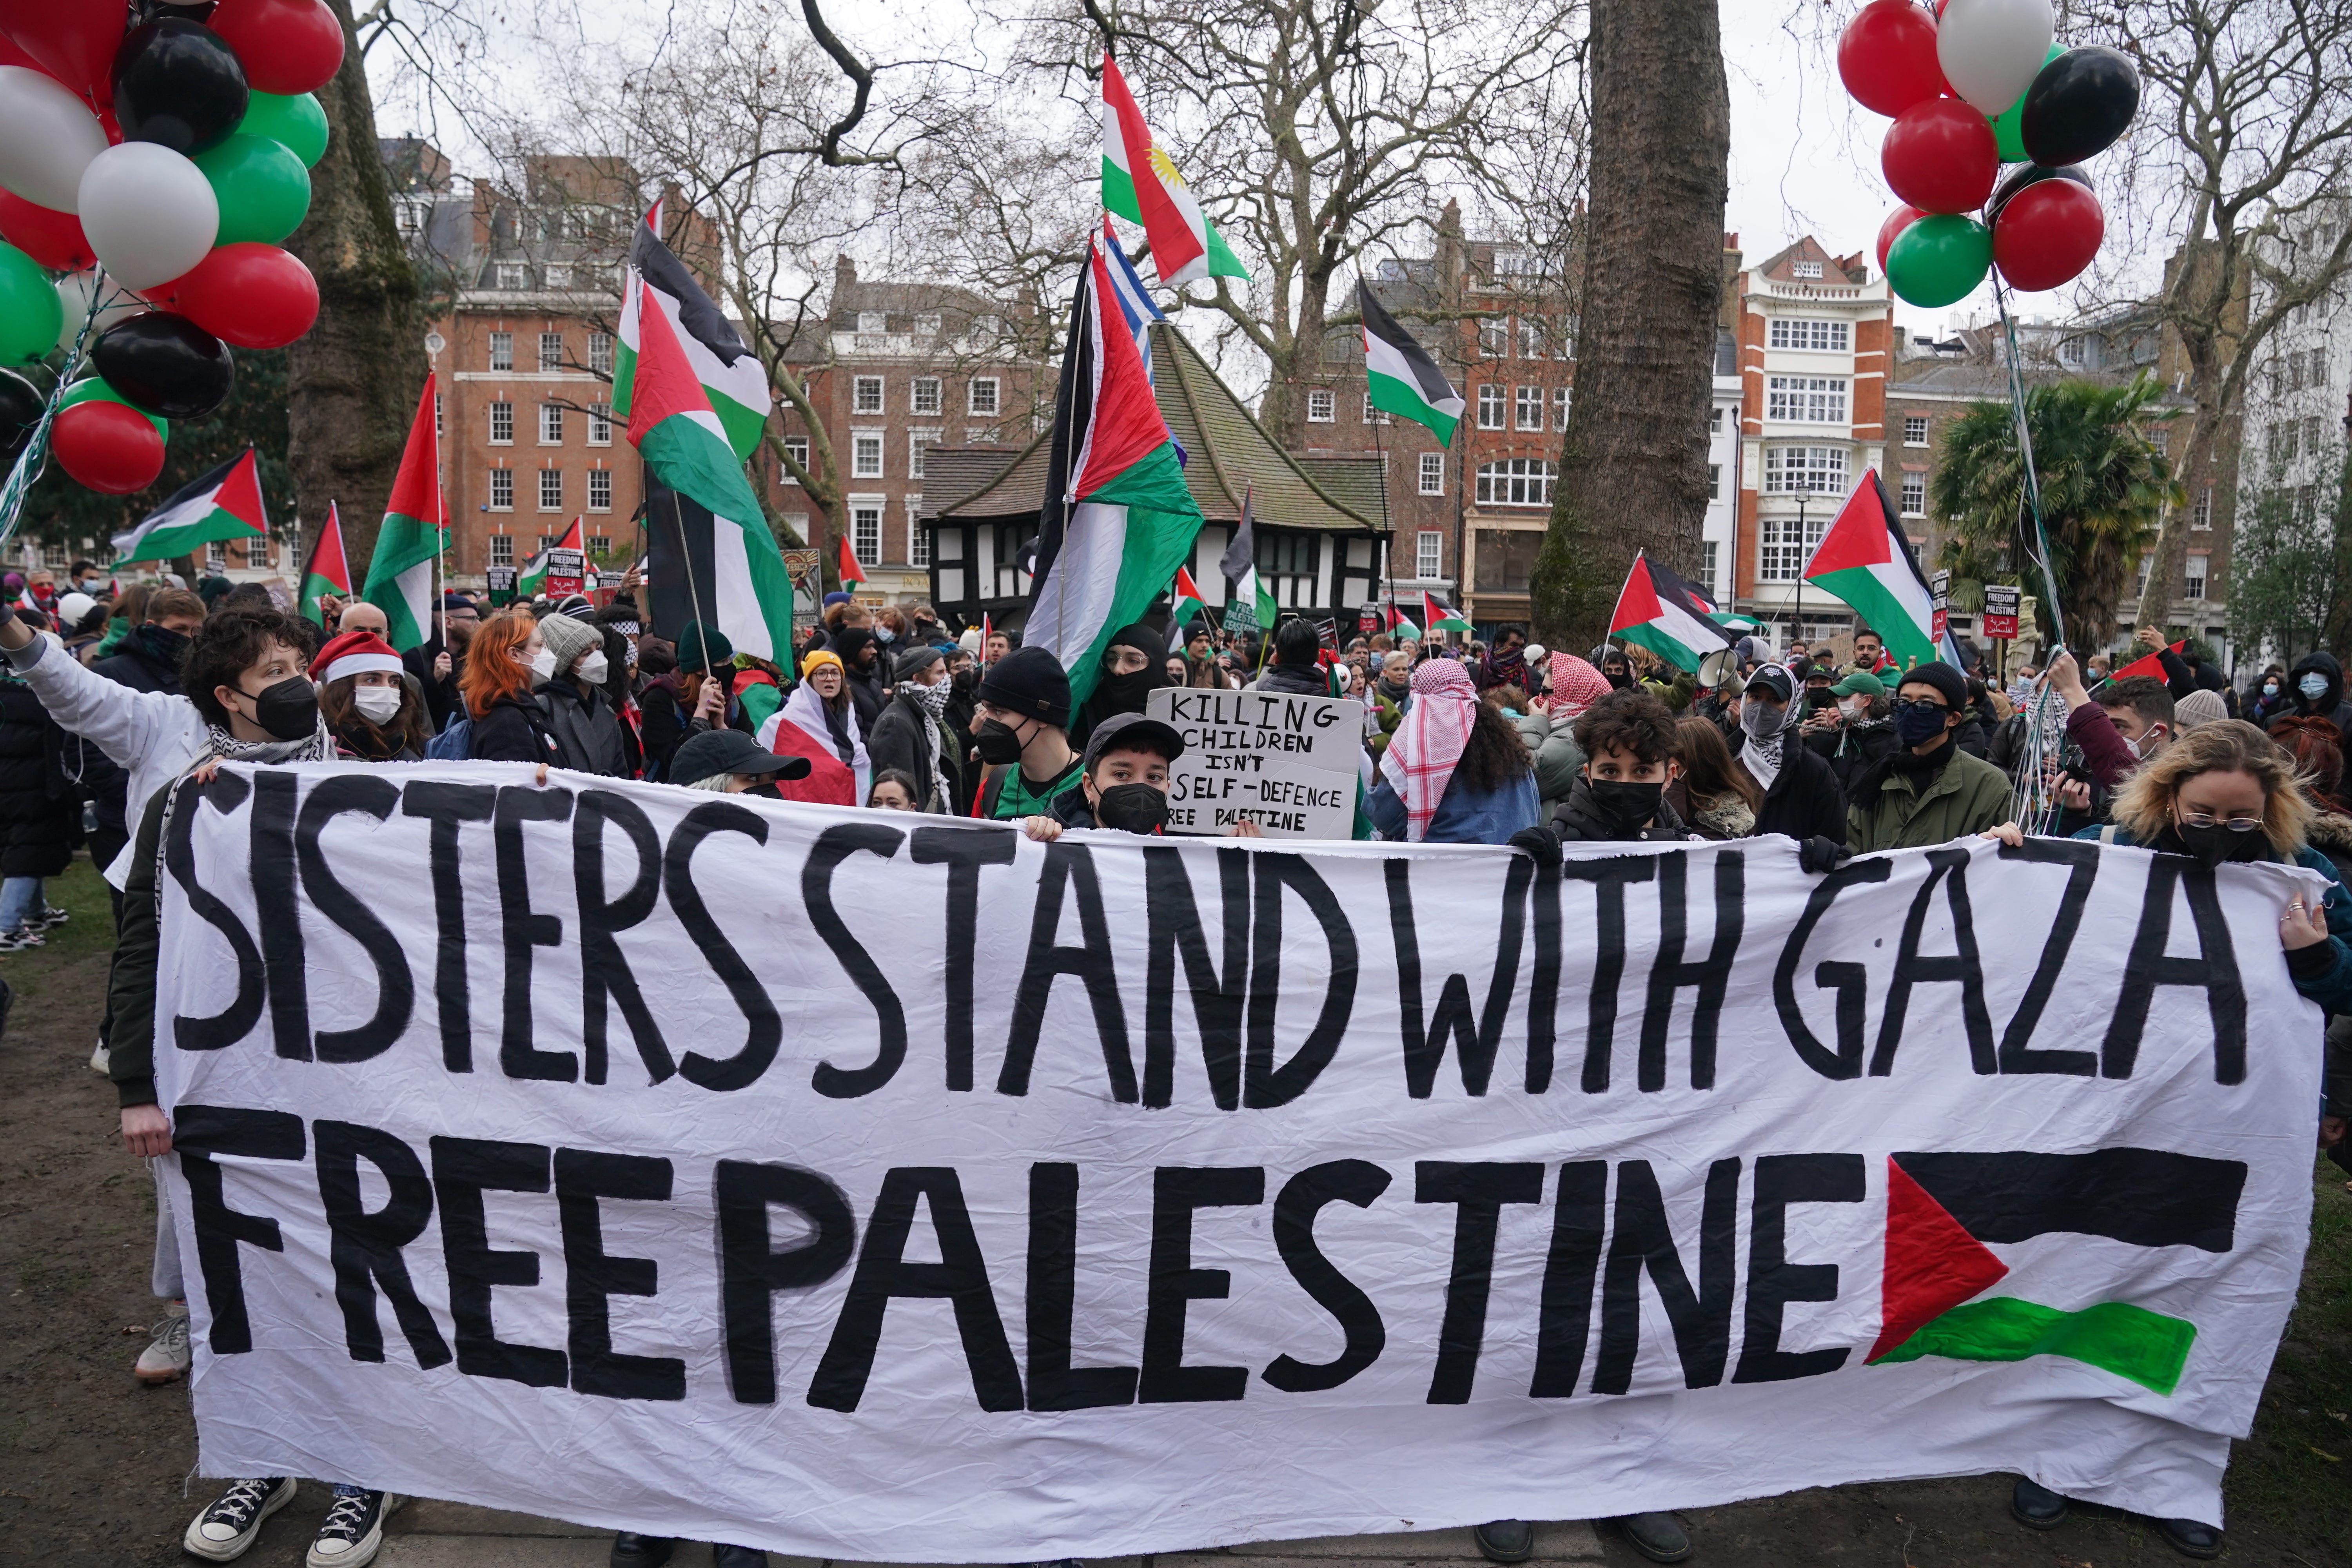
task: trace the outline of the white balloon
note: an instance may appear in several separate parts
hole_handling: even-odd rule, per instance
[[[131,289],[144,289],[180,277],[204,259],[215,242],[219,222],[217,198],[205,175],[187,157],[154,142],[131,142],[113,146],[91,161],[79,191],[80,220],[92,251],[113,281]]]
[[[65,313],[58,348],[69,353],[82,330],[93,291],[100,288],[98,271],[94,268],[59,277],[55,284]],[[101,307],[83,345],[86,351],[99,334],[116,322],[147,311],[153,308],[109,278],[103,286],[110,302]]]
[[[2042,68],[2053,36],[2054,23],[2051,0],[1948,0],[1937,25],[1937,55],[1946,79],[1962,99],[1990,117],[2003,113],[2021,96]]]
[[[89,164],[110,145],[102,125],[78,96],[50,77],[25,67],[0,66],[0,184],[23,199],[53,210],[76,212],[79,182]]]

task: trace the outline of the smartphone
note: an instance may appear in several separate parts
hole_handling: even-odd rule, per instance
[[[1819,712],[1825,710],[1836,709],[1839,700],[1827,689],[1811,689],[1805,693],[1805,707],[1808,712]]]

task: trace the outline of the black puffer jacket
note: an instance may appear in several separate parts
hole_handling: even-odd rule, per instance
[[[0,678],[0,878],[48,877],[61,874],[71,862],[78,797],[59,771],[63,732],[51,721],[37,697],[22,680]]]
[[[542,763],[553,765],[564,765],[560,746],[549,729],[546,714],[533,696],[508,696],[499,699],[483,714],[472,720],[469,751],[472,761]]]

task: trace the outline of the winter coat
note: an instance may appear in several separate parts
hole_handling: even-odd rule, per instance
[[[1834,731],[1811,732],[1805,736],[1806,746],[1827,762],[1841,788],[1850,793],[1856,778],[1867,768],[1895,749],[1898,743],[1890,720],[1864,720],[1846,722]]]
[[[473,717],[470,739],[470,754],[473,761],[539,763],[558,766],[567,765],[562,747],[550,728],[548,714],[532,695],[507,695],[493,702],[485,713]]]
[[[447,677],[436,679],[432,672],[438,657],[445,650],[442,641],[436,637],[400,655],[406,672],[416,680],[421,688],[433,732],[437,733],[446,729],[453,715],[462,715],[463,708],[457,684],[465,664],[462,651],[453,651],[451,671]]]
[[[2307,835],[2308,846],[2325,855],[2336,870],[2339,880],[2352,887],[2352,816],[2338,810],[2323,810],[2313,820]]]
[[[1847,832],[1847,805],[1843,788],[1830,764],[1790,732],[1782,751],[1782,763],[1770,785],[1761,789],[1764,799],[1754,826],[1755,834],[1780,834],[1801,841],[1812,837],[1825,837],[1843,841]]]
[[[1368,735],[1365,745],[1376,759],[1384,754],[1411,701],[1409,689],[1402,699],[1390,697],[1375,680],[1370,690],[1370,704],[1374,730]]]
[[[1889,771],[1875,802],[1867,807],[1858,800],[1849,808],[1848,846],[1856,852],[1937,846],[1982,832],[2010,819],[2012,788],[2007,776],[1988,762],[1955,748],[1947,763],[1923,785],[1915,775]]]
[[[1532,713],[1516,718],[1516,727],[1520,739],[1533,755],[1537,785],[1544,816],[1549,820],[1567,799],[1587,760],[1572,736],[1573,719],[1554,721],[1545,714]]]
[[[1503,845],[1517,831],[1538,825],[1543,817],[1532,768],[1493,790],[1476,790],[1456,773],[1438,803],[1423,841],[1432,844],[1461,843]],[[1391,784],[1382,776],[1364,804],[1372,825],[1391,842],[1406,840],[1409,813]]]
[[[556,679],[536,692],[547,730],[556,742],[562,766],[573,771],[614,778],[631,777],[620,720],[612,709],[600,686],[583,695],[577,681]],[[478,725],[474,756],[483,757]]]
[[[1250,683],[1247,689],[1264,692],[1322,697],[1330,695],[1328,679],[1321,665],[1295,666],[1277,663],[1268,666],[1261,677]]]
[[[866,736],[866,747],[875,777],[890,769],[901,770],[918,782],[917,809],[925,813],[950,811],[962,798],[960,741],[940,721],[935,721],[910,694],[903,690],[894,696]],[[950,796],[946,802],[936,799],[929,749],[932,742],[925,736],[926,726],[937,734],[940,753],[940,768]]]
[[[870,734],[887,701],[884,692],[884,678],[878,658],[875,666],[862,670],[854,663],[845,664],[845,682],[862,730]]]
[[[1613,822],[1597,810],[1591,797],[1590,782],[1580,774],[1566,798],[1549,816],[1549,829],[1563,843],[1612,842],[1686,842],[1696,837],[1663,795],[1650,826],[1629,834],[1619,830]]]
[[[679,703],[676,675],[667,674],[646,679],[637,692],[644,758],[642,777],[652,782],[667,781],[668,760],[687,736],[687,718]]]
[[[59,748],[64,737],[51,721],[37,696],[21,679],[0,679],[0,878],[50,877],[62,873],[71,862],[78,799],[59,770]],[[53,655],[60,662],[72,662],[60,654]]]

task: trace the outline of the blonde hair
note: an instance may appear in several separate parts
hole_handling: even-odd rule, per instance
[[[2265,799],[2262,820],[2265,838],[2281,856],[2292,858],[2304,847],[2315,811],[2292,756],[2254,726],[2242,721],[2224,720],[2200,724],[2176,738],[2132,774],[2114,797],[2111,816],[2140,843],[2147,846],[2173,824],[2173,806],[2182,784],[2206,773],[2236,772],[2250,774],[2262,784]]]

